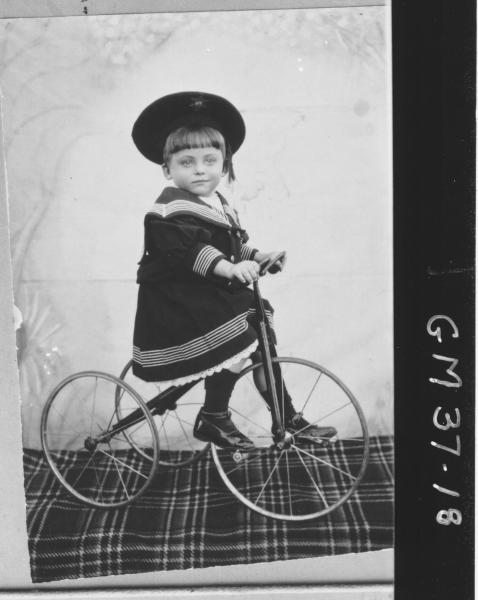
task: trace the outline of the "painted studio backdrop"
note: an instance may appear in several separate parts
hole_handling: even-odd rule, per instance
[[[286,271],[262,281],[263,293],[273,302],[280,354],[305,357],[329,368],[345,381],[362,404],[372,436],[392,434],[392,222],[387,30],[387,10],[383,7],[140,15],[12,20],[3,22],[0,70],[7,168],[15,302],[23,318],[17,339],[25,447],[38,449],[40,414],[49,392],[62,378],[75,371],[95,369],[118,374],[130,357],[137,288],[134,278],[143,243],[142,219],[165,183],[160,168],[144,159],[135,149],[129,133],[138,113],[156,97],[179,90],[203,90],[228,97],[242,112],[247,126],[246,139],[235,160],[237,180],[232,187],[223,184],[222,192],[235,205],[255,247],[265,250],[288,250]]]

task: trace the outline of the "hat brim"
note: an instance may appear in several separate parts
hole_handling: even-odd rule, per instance
[[[183,126],[209,126],[215,128],[222,134],[233,155],[243,143],[245,135],[245,125],[241,115],[234,105],[224,98],[213,94],[195,91],[196,92],[180,92],[162,97],[152,103],[143,110],[134,124],[132,132],[133,141],[140,152],[148,159],[155,163],[164,164],[163,153],[165,141],[171,132]]]

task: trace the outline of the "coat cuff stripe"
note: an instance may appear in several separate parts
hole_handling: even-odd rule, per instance
[[[242,245],[241,248],[241,260],[253,260],[254,257],[258,250],[254,248],[252,248],[246,245]]]
[[[209,269],[214,261],[219,258],[225,258],[225,255],[214,247],[208,245],[201,249],[197,255],[194,263],[192,268],[195,273],[204,277],[207,275]]]

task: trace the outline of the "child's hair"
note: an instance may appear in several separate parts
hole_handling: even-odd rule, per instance
[[[216,129],[212,127],[203,125],[191,125],[180,127],[169,134],[164,144],[163,155],[164,164],[168,164],[173,154],[182,150],[192,148],[202,148],[213,147],[221,151],[224,161],[224,173],[227,173],[229,182],[234,181],[235,177],[232,162],[232,153],[222,134]]]

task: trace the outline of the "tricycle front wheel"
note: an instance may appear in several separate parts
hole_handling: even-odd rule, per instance
[[[339,378],[323,367],[310,361],[289,357],[273,358],[273,363],[280,366],[285,384],[295,407],[311,425],[337,430],[332,438],[325,436],[312,440],[306,429],[287,428],[282,440],[271,434],[271,413],[254,385],[253,373],[262,367],[262,362],[246,367],[236,385],[229,405],[235,425],[255,443],[256,448],[246,453],[228,451],[212,446],[213,457],[221,477],[228,488],[239,500],[251,509],[265,516],[288,521],[302,521],[322,517],[344,504],[357,489],[362,479],[368,462],[369,450],[369,435],[363,411],[352,393]],[[284,398],[284,387],[280,384],[278,395],[279,406]]]

